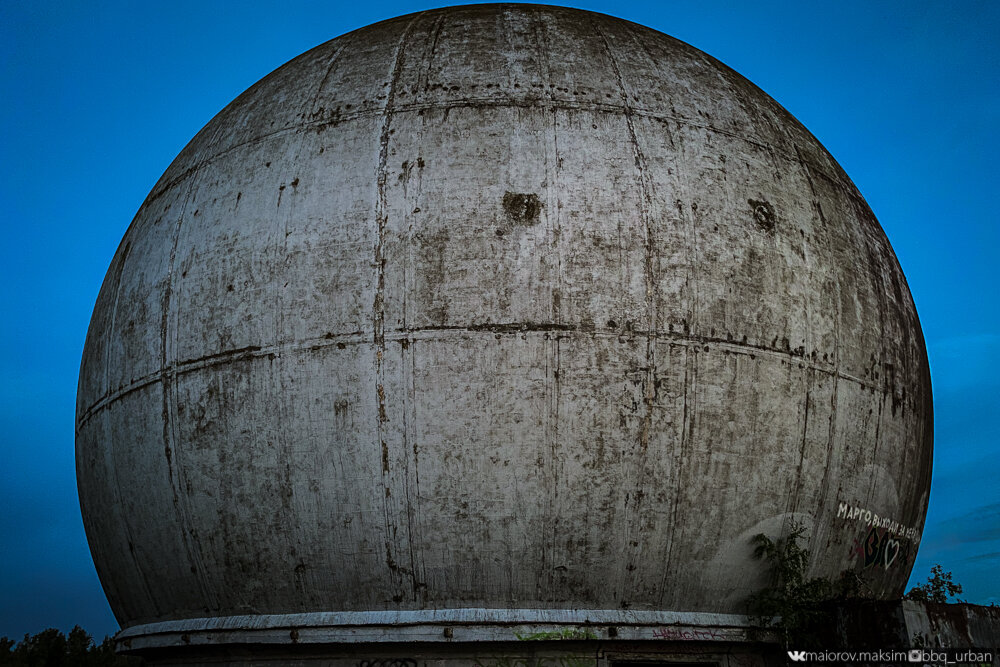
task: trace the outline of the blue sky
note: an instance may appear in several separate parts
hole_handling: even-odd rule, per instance
[[[0,217],[4,241],[0,246],[0,349],[0,567],[0,635],[16,636],[54,626],[67,629],[78,623],[98,637],[117,629],[96,577],[83,532],[76,493],[73,446],[74,399],[82,345],[99,286],[121,236],[150,188],[183,146],[216,112],[259,78],[317,44],[374,21],[449,3],[415,2],[260,2],[58,3],[0,2]],[[727,2],[704,0],[696,2],[583,2],[572,4],[639,22],[680,38],[722,60],[773,96],[809,128],[843,166],[871,205],[894,247],[915,298],[928,346],[934,387],[936,447],[930,511],[911,583],[923,580],[935,562],[954,572],[970,602],[1000,603],[1000,309],[996,277],[1000,231],[996,220],[1000,142],[1000,3],[990,2]]]

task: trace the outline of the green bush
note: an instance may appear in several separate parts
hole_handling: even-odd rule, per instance
[[[805,527],[793,526],[791,532],[784,538],[773,541],[764,534],[758,534],[752,539],[756,546],[754,554],[756,558],[766,560],[770,566],[772,581],[770,586],[749,597],[747,601],[750,618],[756,625],[769,628],[777,632],[783,646],[801,648],[814,644],[816,632],[829,617],[829,612],[822,604],[843,594],[843,588],[824,578],[806,578],[810,557],[808,551],[800,546],[799,541],[805,532]]]
[[[917,585],[904,595],[904,599],[927,602],[940,603],[946,603],[950,597],[955,596],[962,593],[962,586],[952,582],[952,572],[944,572],[942,565],[938,564],[932,567],[931,574],[926,583]]]

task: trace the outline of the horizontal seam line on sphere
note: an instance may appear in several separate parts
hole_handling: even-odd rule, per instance
[[[785,349],[681,332],[633,330],[629,333],[563,324],[527,323],[509,323],[467,326],[435,326],[393,329],[391,334],[386,334],[387,342],[410,342],[435,340],[435,333],[454,332],[515,336],[519,334],[535,333],[571,335],[626,339],[651,337],[657,339],[695,345],[713,344],[732,353],[752,355],[754,351],[785,359],[797,360],[812,370],[852,382],[871,390],[881,389],[876,384],[837,370],[834,363],[818,364],[804,355]],[[364,332],[356,331],[264,346],[249,346],[210,354],[198,358],[174,362],[166,369],[157,370],[106,395],[92,404],[77,422],[78,430],[100,411],[121,398],[162,380],[164,376],[174,377],[217,365],[269,356],[282,352],[323,349],[341,344],[369,344],[372,337]],[[412,337],[421,334],[431,334],[420,338]]]
[[[154,201],[204,167],[242,147],[262,142],[277,135],[302,130],[314,130],[333,126],[363,118],[374,118],[387,112],[379,107],[340,116],[335,120],[316,120],[288,126],[233,145],[188,168],[179,176],[146,197],[143,206]],[[538,103],[505,99],[487,98],[469,99],[448,102],[403,104],[393,107],[390,113],[394,114],[431,109],[445,109],[479,106],[493,108],[526,108],[603,111],[625,115],[625,107],[619,105],[564,102],[554,103],[550,100],[542,100]],[[796,155],[791,155],[778,150],[773,146],[754,140],[745,135],[667,114],[660,114],[645,108],[631,108],[633,115],[651,119],[673,121],[685,126],[704,129],[745,142],[778,155],[790,162],[796,162],[812,167],[815,172],[824,176],[850,193],[853,188],[836,175],[827,174],[825,169]],[[789,137],[788,142],[795,142]]]

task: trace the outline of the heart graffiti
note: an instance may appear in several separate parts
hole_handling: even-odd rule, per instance
[[[852,553],[857,553],[863,557],[863,566],[867,568],[880,563],[887,571],[901,555],[906,556],[906,545],[899,540],[892,538],[887,530],[882,530],[872,527],[867,533],[864,539],[859,545],[856,540]]]
[[[893,539],[887,538],[883,538],[884,563],[884,567],[887,571],[892,564],[894,562],[900,551],[900,541]]]

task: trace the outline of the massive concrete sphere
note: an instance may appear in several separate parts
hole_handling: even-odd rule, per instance
[[[430,11],[379,23],[321,45],[278,69],[231,103],[193,139],[152,190],[123,239],[98,297],[83,356],[77,407],[77,466],[82,509],[95,563],[113,608],[122,624],[239,614],[474,608],[616,609],[742,612],[745,595],[765,581],[749,538],[806,526],[815,577],[857,569],[882,596],[899,595],[909,573],[926,509],[932,450],[931,397],[925,348],[912,298],[885,235],[855,186],[812,135],[765,93],[706,54],[656,31],[606,16],[551,6],[483,5]]]

